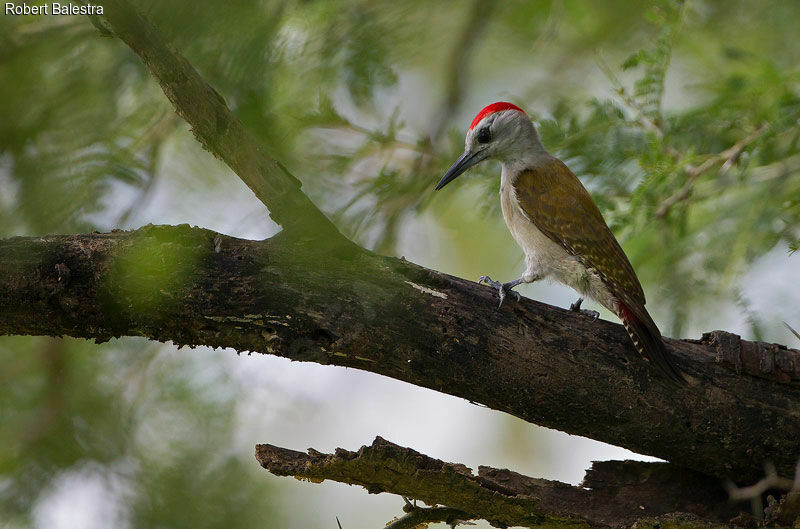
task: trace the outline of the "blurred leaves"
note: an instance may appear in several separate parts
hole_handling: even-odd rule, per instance
[[[627,70],[639,67],[643,70],[642,75],[634,83],[633,97],[629,101],[643,116],[651,120],[657,128],[661,121],[661,108],[664,91],[664,84],[672,53],[674,42],[682,26],[685,4],[683,0],[662,2],[647,13],[647,17],[659,30],[659,34],[650,47],[642,48],[627,58],[621,65],[621,70]],[[626,92],[623,86],[619,86],[620,94],[624,96]]]
[[[0,344],[0,359],[5,367],[0,377],[4,391],[0,392],[0,442],[0,519],[20,527],[28,525],[40,497],[58,493],[57,483],[78,473],[84,477],[72,486],[81,486],[87,475],[97,475],[108,488],[108,502],[115,499],[123,525],[133,527],[280,527],[271,503],[263,501],[270,491],[247,454],[230,455],[223,447],[231,445],[235,422],[231,409],[242,396],[207,358],[173,360],[174,355],[161,345],[137,339],[91,347],[81,340],[19,337],[4,337]]]

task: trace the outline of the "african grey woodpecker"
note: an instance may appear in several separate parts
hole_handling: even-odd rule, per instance
[[[469,168],[486,159],[496,159],[502,163],[500,194],[502,212],[509,230],[525,255],[526,270],[519,279],[502,283],[483,275],[479,280],[499,289],[500,305],[509,292],[520,298],[512,289],[518,285],[549,277],[569,286],[585,296],[596,301],[619,317],[640,354],[652,362],[672,381],[686,383],[666,350],[660,331],[645,308],[645,295],[631,264],[604,220],[597,206],[579,180],[563,162],[546,151],[532,122],[522,109],[511,103],[497,102],[484,107],[472,121],[466,136],[465,151],[440,180],[435,189],[441,189]],[[583,297],[570,307],[579,311]]]

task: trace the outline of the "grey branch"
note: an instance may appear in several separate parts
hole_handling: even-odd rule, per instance
[[[579,488],[558,482],[528,477],[506,470],[480,466],[477,475],[464,465],[444,462],[377,437],[371,446],[365,446],[356,452],[339,449],[333,454],[326,454],[310,449],[305,453],[265,444],[256,446],[256,457],[263,468],[278,476],[292,476],[318,483],[326,479],[361,486],[371,493],[387,492],[417,499],[431,505],[447,505],[439,511],[420,512],[415,510],[393,523],[403,522],[397,527],[407,527],[407,521],[448,521],[481,518],[498,527],[514,526],[552,528],[629,526],[642,519],[664,517],[677,527],[727,523],[739,510],[727,500],[719,481],[667,463],[648,463],[632,461],[595,463]]]
[[[781,475],[792,475],[800,450],[800,352],[779,345],[745,341],[730,333],[715,331],[698,340],[667,340],[668,348],[691,381],[687,388],[675,388],[654,373],[635,351],[622,326],[525,299],[498,308],[493,289],[400,260],[376,255],[335,238],[316,240],[286,230],[266,241],[247,241],[188,226],[161,227],[149,226],[130,232],[10,238],[0,242],[0,334],[66,335],[103,341],[117,336],[142,336],[179,345],[223,347],[277,355],[291,359],[358,368],[470,400],[535,423],[653,455],[711,475],[752,483],[763,476],[763,462],[772,461]]]
[[[469,8],[466,21],[462,28],[451,49],[446,65],[444,96],[436,122],[432,128],[434,138],[440,136],[464,98],[463,88],[466,84],[467,75],[470,70],[470,60],[474,50],[491,19],[493,9],[497,6],[493,3],[482,0],[474,0]]]
[[[204,148],[226,163],[269,209],[274,220],[287,228],[316,233],[329,233],[339,236],[338,231],[300,189],[301,185],[282,165],[267,154],[263,146],[259,145],[227,106],[224,100],[213,87],[206,82],[186,59],[173,47],[163,40],[158,31],[125,0],[101,0],[100,4],[104,5],[103,26],[130,47],[140,58],[161,87],[179,115],[189,124],[194,135]]]
[[[786,478],[779,476],[774,465],[770,464],[765,464],[765,477],[752,485],[744,487],[738,487],[733,483],[729,481],[724,484],[731,501],[750,501],[753,512],[761,518],[766,515],[767,521],[777,523],[784,526],[794,526],[800,519],[800,459],[795,469],[794,479]],[[768,491],[788,491],[777,501],[771,496],[767,496],[768,506],[764,509],[762,498]]]
[[[787,491],[796,491],[800,490],[800,462],[798,462],[793,479],[780,477],[773,464],[767,464],[765,470],[765,477],[753,485],[745,487],[737,487],[733,482],[728,482],[726,486],[731,500],[736,501],[751,500],[759,497],[769,490],[775,489]]]

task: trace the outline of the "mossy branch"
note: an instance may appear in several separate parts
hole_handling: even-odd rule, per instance
[[[622,326],[526,299],[497,308],[495,290],[401,260],[378,256],[337,239],[318,240],[287,231],[265,241],[247,241],[188,226],[148,226],[132,232],[11,238],[0,242],[0,334],[63,335],[104,340],[119,336],[139,336],[180,345],[203,345],[278,355],[296,360],[354,367],[468,399],[535,423],[653,455],[705,473],[746,483],[762,478],[764,461],[772,461],[781,475],[792,475],[800,449],[800,352],[777,345],[746,341],[719,330],[696,340],[666,340],[670,350],[691,384],[677,389],[640,360]]]
[[[371,446],[364,446],[356,452],[338,449],[331,455],[310,449],[305,453],[265,444],[256,445],[256,458],[263,468],[278,476],[291,476],[317,483],[327,480],[361,486],[371,493],[387,492],[420,500],[429,505],[446,505],[435,513],[422,511],[423,514],[436,514],[436,522],[483,518],[496,527],[518,526],[551,529],[626,526],[648,527],[658,524],[686,528],[721,526],[739,513],[737,507],[730,503],[719,481],[666,463],[647,463],[631,461],[597,463],[588,473],[581,488],[558,482],[528,477],[506,470],[480,466],[477,475],[464,465],[444,462],[377,437]]]

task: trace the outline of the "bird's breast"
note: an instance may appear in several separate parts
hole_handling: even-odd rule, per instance
[[[552,240],[539,230],[536,226],[525,214],[520,207],[513,185],[502,185],[500,191],[501,207],[505,221],[513,237],[526,254],[526,258],[532,259],[539,264],[543,272],[557,262],[565,260],[570,257],[567,251],[560,245]]]
[[[615,298],[596,271],[586,268],[579,258],[569,253],[565,248],[538,229],[522,210],[517,199],[513,185],[501,185],[500,195],[502,212],[507,225],[512,235],[525,254],[526,268],[524,275],[532,277],[549,277],[569,286],[586,296],[595,300],[611,310],[615,307]]]

